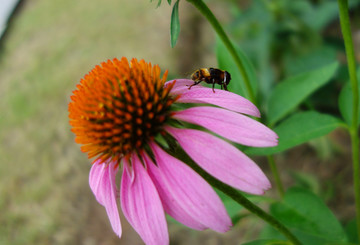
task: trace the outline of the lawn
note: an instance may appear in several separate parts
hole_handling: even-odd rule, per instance
[[[142,58],[174,70],[176,64],[170,49],[168,31],[170,10],[167,6],[156,9],[156,5],[146,1],[128,1],[109,0],[105,1],[38,0],[24,2],[12,22],[4,40],[2,40],[0,55],[0,137],[1,141],[0,154],[0,244],[113,244],[132,244],[139,239],[130,228],[121,243],[111,231],[104,209],[97,203],[88,186],[88,172],[90,168],[90,161],[81,153],[68,124],[68,115],[67,108],[71,93],[79,79],[101,61],[122,56]]]

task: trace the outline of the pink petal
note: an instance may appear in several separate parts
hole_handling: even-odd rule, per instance
[[[155,144],[152,144],[151,147],[155,156],[157,166],[151,161],[149,157],[145,156],[149,173],[157,189],[166,212],[175,219],[187,226],[191,228],[201,230],[209,228],[219,232],[224,232],[228,231],[231,225],[231,221],[222,202],[216,193],[206,181],[194,171],[184,163],[168,154]]]
[[[188,90],[188,86],[192,85],[194,82],[193,80],[185,79],[176,79],[168,81],[167,81],[164,86],[166,87],[167,86],[175,81],[175,83],[172,89],[172,91],[184,91]],[[199,85],[201,86],[200,83]]]
[[[181,111],[176,112],[173,117],[177,119],[199,125],[208,129],[232,141],[245,145],[259,147],[265,147],[276,146],[278,143],[277,139],[278,137],[274,132],[264,125],[248,117],[238,113],[214,107],[198,106],[199,107],[194,107]]]
[[[197,85],[190,88],[189,90],[187,85],[193,84],[193,80],[187,80],[183,79],[181,80],[177,80],[171,92],[172,94],[179,95],[180,93],[180,96],[176,102],[183,103],[204,103],[216,105],[237,112],[246,114],[257,117],[260,117],[260,113],[256,106],[248,100],[243,97],[231,92],[218,89],[215,89],[215,93],[209,88]]]
[[[131,165],[133,169],[133,181],[128,173],[132,172],[125,169],[129,167],[129,163],[125,161],[120,190],[120,201],[124,215],[146,244],[169,244],[168,231],[164,211],[157,191],[151,179],[136,154],[132,154],[132,158]]]
[[[213,176],[225,183],[241,190],[253,194],[263,194],[265,190],[269,189],[271,186],[270,182],[258,166],[249,158],[235,147],[234,146],[215,136],[209,134],[202,131],[190,129],[179,129],[170,127],[166,127],[166,129],[170,134],[174,136],[184,150],[196,163]]]
[[[114,164],[116,162],[100,163],[100,161],[96,161],[93,165],[90,171],[89,178],[89,183],[90,187],[94,194],[98,202],[105,207],[108,216],[112,227],[115,233],[121,238],[122,231],[118,209],[117,205],[116,196],[117,191],[115,179],[116,174],[118,170],[118,165]]]

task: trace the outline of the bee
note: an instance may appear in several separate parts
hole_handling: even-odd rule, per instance
[[[193,84],[189,86],[189,90],[193,86],[198,84],[202,82],[205,82],[209,84],[212,84],[212,89],[215,94],[214,88],[216,83],[217,84],[221,85],[221,89],[228,90],[227,87],[231,79],[231,76],[229,72],[215,68],[201,68],[197,70],[191,75],[191,79],[195,82]]]

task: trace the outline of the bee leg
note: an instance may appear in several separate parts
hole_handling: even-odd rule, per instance
[[[202,82],[200,79],[199,81],[196,81],[191,85],[190,86],[188,85],[185,86],[189,86],[188,87],[189,91],[193,85],[194,86]]]
[[[228,91],[227,86],[224,82],[223,87],[224,85],[224,90]]]
[[[213,93],[215,93],[214,86],[215,88],[215,83],[213,81],[212,85],[212,89]]]

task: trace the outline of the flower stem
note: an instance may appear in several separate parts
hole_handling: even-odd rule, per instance
[[[227,195],[239,204],[244,207],[249,211],[257,216],[266,222],[277,230],[281,233],[290,241],[295,245],[301,245],[301,243],[285,226],[272,216],[254,204],[245,197],[239,192],[235,189],[211,176],[194,162],[192,160],[180,147],[177,147],[173,153],[176,157],[182,160],[201,176],[209,183],[213,186],[221,191]]]
[[[277,168],[273,155],[269,155],[267,158],[270,166],[271,168],[272,173],[275,180],[276,186],[279,194],[282,199],[284,195],[284,190],[283,185],[280,178],[279,173],[277,169]]]
[[[229,38],[226,34],[222,27],[214,15],[204,2],[201,0],[187,0],[188,2],[192,4],[202,13],[212,26],[215,31],[220,38],[223,42],[234,60],[243,78],[244,83],[246,88],[249,100],[256,104],[254,93],[251,87],[250,80],[243,63],[236,51]]]
[[[351,137],[352,149],[353,173],[354,183],[354,187],[356,210],[357,232],[360,241],[360,186],[359,157],[359,144],[358,129],[359,95],[358,84],[357,80],[356,71],[356,64],[353,44],[352,40],[352,36],[350,26],[350,22],[348,10],[348,0],[338,0],[340,20],[341,28],[343,36],[345,47],[346,54],[352,92],[352,103],[353,107],[352,116],[352,122],[349,131]]]
[[[211,180],[207,177],[207,181],[215,187],[220,190],[226,194],[239,204],[255,215],[262,219],[285,236],[285,237],[295,245],[300,245],[301,243],[285,226],[272,216],[247,199],[247,198],[233,188],[213,178]]]

